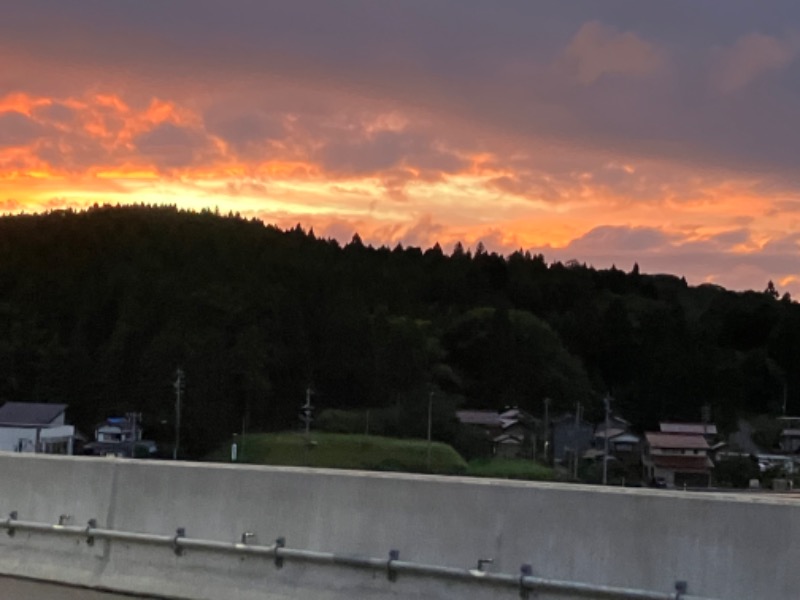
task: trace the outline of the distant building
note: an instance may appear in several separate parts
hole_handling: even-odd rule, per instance
[[[711,472],[714,465],[709,456],[710,447],[703,434],[686,434],[647,432],[645,436],[646,442],[642,461],[645,471],[645,475],[649,480],[662,482],[668,487],[706,487],[710,486]]]
[[[497,411],[491,410],[461,410],[456,412],[456,416],[460,423],[464,425],[472,425],[493,433],[499,433],[502,429],[502,424],[500,415]]]
[[[530,457],[536,444],[536,430],[539,425],[539,421],[526,412],[515,407],[507,407],[501,412],[486,410],[464,410],[455,412],[460,424],[480,429],[485,433],[493,455],[512,458],[521,457]]]
[[[717,437],[717,426],[711,423],[689,423],[667,422],[660,422],[659,426],[661,433],[689,435],[701,435],[710,443]]]
[[[58,454],[73,454],[76,435],[74,426],[65,424],[65,416],[67,405],[62,404],[6,402],[0,409],[0,451]]]
[[[641,472],[641,437],[631,432],[631,423],[620,416],[610,414],[607,423],[605,419],[595,426],[591,448],[583,453],[582,458],[586,461],[602,464],[603,460],[613,461],[625,469],[625,477],[632,481],[639,479]],[[608,455],[606,458],[606,437],[608,441]]]
[[[593,439],[593,448],[598,451],[604,451],[605,447],[605,439],[608,435],[608,439],[609,455],[635,462],[639,460],[639,456],[641,452],[641,438],[637,435],[632,433],[628,430],[609,428],[607,432],[603,429],[595,432]]]
[[[127,417],[109,417],[95,428],[95,441],[85,445],[84,452],[88,454],[107,456],[133,457],[138,456],[150,456],[156,453],[157,449],[155,442],[142,439],[142,429],[138,420]]]
[[[780,436],[780,447],[783,452],[794,454],[800,452],[800,417],[783,416],[779,418],[782,428]]]

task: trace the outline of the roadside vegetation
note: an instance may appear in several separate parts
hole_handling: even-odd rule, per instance
[[[304,434],[296,432],[247,434],[243,444],[238,440],[238,462],[265,465],[300,466],[365,470],[411,472],[445,474],[464,474],[467,470],[467,462],[449,445],[433,441],[430,446],[430,470],[428,466],[428,443],[423,440],[411,440],[353,434],[312,433],[308,440]],[[230,442],[208,455],[207,460],[230,462],[231,458]]]
[[[236,462],[251,464],[281,466],[307,466],[311,467],[440,474],[537,481],[550,481],[558,479],[553,469],[530,460],[510,458],[478,458],[467,463],[449,444],[431,442],[430,469],[427,462],[428,445],[425,440],[402,439],[360,434],[342,434],[313,432],[308,440],[304,434],[299,432],[246,434],[243,445],[241,438],[237,437],[238,454]],[[231,462],[231,448],[229,442],[208,455],[207,460],[218,462]]]

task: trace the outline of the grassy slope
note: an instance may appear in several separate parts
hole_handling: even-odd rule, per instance
[[[271,434],[252,434],[245,436],[242,461],[254,464],[319,467],[416,472],[427,472],[427,441],[411,440],[348,434],[312,433],[311,438],[315,445],[307,448],[304,435],[292,432]],[[463,459],[451,446],[438,442],[431,442],[431,473],[454,474],[465,473],[467,466]],[[226,445],[208,456],[209,461],[230,461],[230,446]]]

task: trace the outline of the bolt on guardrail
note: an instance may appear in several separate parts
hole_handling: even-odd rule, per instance
[[[19,520],[17,511],[12,511],[5,520],[0,520],[0,527],[12,538],[18,530],[34,533],[84,537],[88,546],[93,546],[96,539],[163,546],[170,547],[177,556],[183,556],[185,549],[261,556],[273,558],[276,569],[282,568],[286,559],[385,571],[390,582],[396,582],[400,574],[420,575],[517,589],[522,600],[527,600],[532,593],[547,592],[553,595],[566,595],[597,599],[632,600],[714,600],[689,595],[687,581],[676,581],[674,592],[666,593],[637,589],[551,579],[534,576],[532,566],[528,564],[521,565],[519,575],[484,571],[484,565],[494,563],[492,558],[478,558],[477,568],[459,568],[400,561],[400,551],[395,549],[390,550],[388,559],[345,555],[326,552],[287,548],[285,537],[279,537],[272,545],[264,546],[247,542],[256,535],[252,532],[243,532],[239,542],[225,542],[186,537],[186,528],[177,528],[174,535],[164,535],[122,531],[98,527],[96,519],[90,519],[86,527],[66,524],[62,516],[56,524]]]

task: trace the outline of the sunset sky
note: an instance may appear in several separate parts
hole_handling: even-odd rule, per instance
[[[780,291],[800,296],[800,6],[797,0],[673,0],[655,3],[636,0],[163,0],[4,0],[0,14],[0,212],[7,214],[109,203],[153,203],[231,211],[279,225],[313,227],[317,235],[347,241],[356,233],[373,245],[453,246],[456,241],[505,253],[521,248],[543,253],[548,261],[574,259],[597,266],[683,274],[692,283],[713,282],[734,289],[764,289],[771,278]]]

